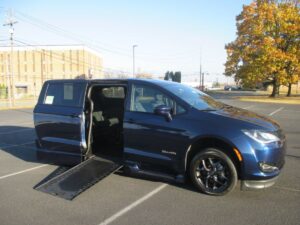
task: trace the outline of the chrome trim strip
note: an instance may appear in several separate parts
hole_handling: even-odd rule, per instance
[[[190,145],[187,150],[185,156],[184,168],[186,172],[187,166],[187,160],[188,154],[191,149],[192,145]]]

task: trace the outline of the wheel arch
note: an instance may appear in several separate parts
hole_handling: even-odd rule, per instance
[[[242,167],[243,159],[239,150],[238,149],[232,142],[221,137],[215,136],[201,136],[203,137],[199,137],[192,142],[188,148],[185,154],[184,163],[184,168],[186,173],[188,171],[188,167],[193,157],[198,153],[202,151],[207,148],[216,148],[220,150],[230,157],[232,160],[236,168],[238,175],[240,179],[242,175]]]

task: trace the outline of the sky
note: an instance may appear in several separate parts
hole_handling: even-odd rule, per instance
[[[103,66],[105,70],[122,71],[132,74],[132,45],[139,45],[135,48],[136,72],[151,73],[156,77],[162,77],[166,71],[181,71],[183,81],[196,81],[199,77],[200,59],[207,81],[219,81],[224,82],[228,80],[223,74],[226,57],[225,44],[235,40],[236,34],[235,17],[242,11],[242,6],[252,1],[246,0],[141,0],[87,0],[83,1],[75,0],[51,0],[46,1],[34,0],[0,0],[0,22],[5,24],[8,9],[12,9],[15,19],[19,22],[15,24],[14,39],[29,45],[41,45],[84,44],[98,51],[103,57]],[[8,27],[0,26],[0,44],[4,45],[9,37]]]

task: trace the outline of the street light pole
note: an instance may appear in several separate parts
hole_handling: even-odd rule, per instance
[[[135,48],[139,46],[138,45],[134,45],[132,46],[133,48],[133,79],[135,76]]]
[[[202,73],[202,50],[200,47],[200,69],[199,84],[199,90],[203,91],[204,81],[204,73]]]

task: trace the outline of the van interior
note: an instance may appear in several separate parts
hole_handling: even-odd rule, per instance
[[[92,121],[91,140],[91,153],[98,156],[107,156],[111,157],[118,158],[122,157],[123,149],[123,126],[124,110],[126,87],[124,86],[101,86],[92,87],[90,98],[93,103]]]

